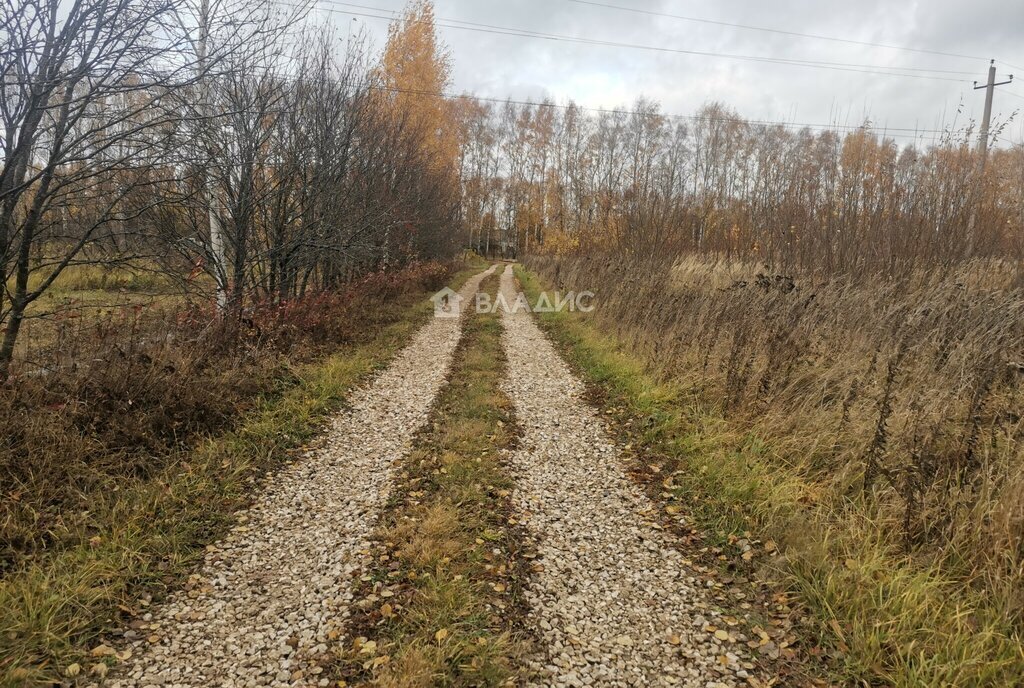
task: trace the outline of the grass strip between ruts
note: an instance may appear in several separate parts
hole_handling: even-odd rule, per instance
[[[443,388],[427,426],[418,436],[413,450],[398,469],[394,491],[379,524],[356,590],[356,608],[350,624],[350,640],[336,667],[337,677],[356,685],[367,682],[380,686],[493,686],[513,684],[519,677],[518,659],[528,641],[521,622],[525,612],[522,590],[531,553],[509,504],[512,483],[503,466],[503,451],[514,447],[517,432],[511,404],[499,387],[505,369],[499,314],[468,314],[447,385]],[[498,275],[488,278],[481,288],[493,294],[498,284]]]

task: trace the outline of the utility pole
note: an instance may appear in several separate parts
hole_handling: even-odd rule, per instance
[[[209,170],[210,161],[203,161],[202,182],[207,203],[210,246],[217,300],[218,314],[222,315],[226,312],[228,303],[228,284],[224,237],[217,202],[217,192]],[[209,64],[209,35],[212,21],[209,0],[201,0],[199,15],[199,38],[196,50],[197,54],[197,66],[201,80],[200,103],[200,125],[209,133],[211,111],[210,113]]]
[[[977,81],[974,82],[974,90],[985,88],[986,94],[983,118],[979,136],[978,149],[982,156],[982,165],[987,155],[989,133],[994,90],[995,86],[1003,85],[1011,83],[1013,79],[1012,73],[1007,81],[996,83],[996,68],[993,59],[990,63],[986,85],[979,86]]]

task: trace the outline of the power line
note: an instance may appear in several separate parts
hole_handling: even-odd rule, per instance
[[[883,69],[899,70],[904,68],[892,68],[876,65],[856,65],[790,58],[780,58],[702,51],[627,43],[556,34],[457,20],[436,19],[439,27],[561,42],[569,42],[601,46],[728,59],[850,72],[961,83],[971,83],[967,80],[921,74],[910,74],[903,71],[877,71]],[[382,12],[391,12],[391,16],[349,10],[320,7],[321,11],[359,17],[391,21],[395,19],[393,11],[331,0],[322,0],[336,5],[360,7]],[[860,66],[866,66],[874,69],[861,69]],[[943,71],[921,69],[921,71]]]
[[[986,57],[904,46],[866,41],[861,41],[817,34],[799,32],[695,17],[653,11],[587,0],[566,0],[573,3],[624,11],[653,16],[672,18],[687,21],[758,31],[774,33],[796,37],[808,38],[864,46],[884,48],[909,52],[967,59],[988,60]]]
[[[752,120],[736,117],[715,117],[648,112],[632,110],[588,107],[575,104],[565,105],[548,101],[540,103],[513,99],[427,91],[423,90],[380,86],[373,86],[374,90],[447,99],[458,99],[462,98],[474,101],[501,104],[509,104],[541,108],[548,107],[563,110],[571,109],[602,114],[618,114],[630,116],[649,117],[706,122],[734,123],[796,129],[811,128],[838,133],[849,133],[861,130],[875,132],[867,125],[824,124]],[[918,139],[928,134],[950,134],[951,130],[935,129],[884,127],[876,131],[884,136]],[[904,132],[917,132],[917,134],[906,134],[888,133],[897,131]]]
[[[871,124],[853,125],[835,123],[829,124],[747,119],[740,117],[715,117],[639,111],[622,108],[605,108],[582,106],[570,100],[570,104],[560,104],[550,100],[539,102],[535,101],[473,95],[469,93],[450,93],[374,85],[368,85],[370,89],[384,92],[426,96],[452,100],[460,99],[499,104],[505,104],[565,110],[573,109],[581,111],[602,114],[614,114],[643,117],[713,122],[737,123],[770,127],[781,127],[795,129],[811,128],[838,133],[847,133],[862,130],[887,136],[918,139],[928,134],[951,134],[955,131],[948,129],[934,129],[915,127],[895,127],[883,126],[876,129]],[[299,75],[276,75],[280,79],[288,83],[298,83],[303,79]],[[890,132],[916,132],[916,134],[899,134]]]

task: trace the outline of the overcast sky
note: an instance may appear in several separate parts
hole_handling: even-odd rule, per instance
[[[824,69],[536,39],[443,27],[438,31],[453,53],[455,90],[497,98],[573,100],[589,108],[628,105],[641,95],[659,101],[667,114],[692,114],[705,102],[717,99],[747,118],[796,122],[859,124],[867,116],[878,126],[932,129],[980,118],[985,92],[973,90],[971,82],[987,78],[987,59],[974,59],[864,46],[641,14],[562,0],[435,0],[439,25],[452,20],[620,43],[752,56],[934,70],[964,71],[968,73],[913,72],[962,82]],[[594,0],[601,3],[732,23],[996,59],[1001,81],[1015,71],[1011,65],[1024,65],[1024,0],[642,0]],[[341,12],[376,13],[371,8],[400,10],[404,0],[354,0],[361,8],[320,0],[321,15],[338,25],[352,24],[352,18]],[[993,119],[1006,120],[1018,107],[1024,115],[1024,68],[1019,83],[997,89]],[[357,19],[382,46],[388,22],[360,15]],[[1018,141],[1024,138],[1024,117],[1018,115],[1003,137]]]

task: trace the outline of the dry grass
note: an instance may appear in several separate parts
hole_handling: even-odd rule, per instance
[[[847,678],[901,685],[1001,684],[1024,671],[1020,639],[1024,621],[1024,512],[1021,507],[1024,378],[1016,364],[1024,359],[1024,293],[1018,268],[995,263],[967,265],[953,272],[916,274],[903,279],[834,279],[814,282],[733,265],[632,263],[621,260],[536,258],[528,263],[548,283],[598,292],[598,309],[588,316],[551,316],[583,369],[649,419],[645,440],[682,460],[681,490],[710,528],[729,532],[751,526],[786,544],[784,574],[811,607]]]
[[[365,282],[337,299],[326,297],[259,315],[254,320],[262,336],[187,338],[193,330],[188,317],[169,319],[145,312],[138,314],[138,327],[91,339],[91,365],[59,370],[48,377],[26,377],[0,391],[0,482],[4,487],[0,499],[0,574],[0,685],[48,684],[104,630],[119,626],[122,612],[137,613],[172,586],[200,558],[204,546],[223,533],[264,474],[288,461],[289,452],[310,439],[351,386],[385,362],[431,312],[424,299],[450,272],[441,266]],[[174,343],[145,344],[142,334],[174,322]]]
[[[348,681],[387,687],[482,686],[512,685],[518,678],[517,660],[524,640],[520,623],[522,578],[514,575],[522,560],[516,557],[522,539],[508,522],[510,481],[500,462],[500,451],[515,442],[511,405],[498,388],[505,363],[500,342],[500,322],[496,314],[470,316],[456,355],[450,381],[442,392],[428,428],[418,436],[416,448],[403,464],[392,500],[381,519],[371,564],[357,593],[359,611],[352,625],[355,643],[339,662],[339,671]],[[491,277],[483,288],[495,291],[498,277]]]

